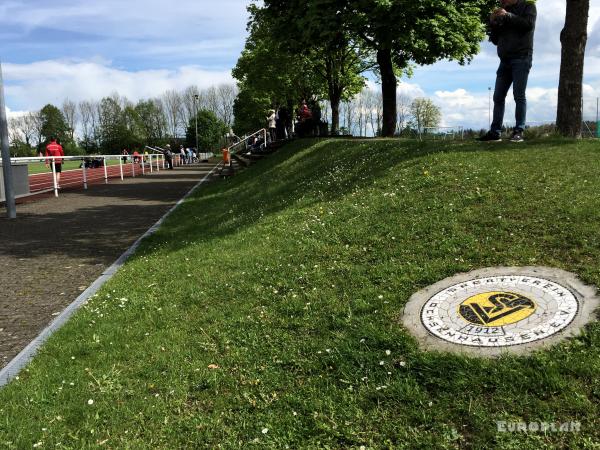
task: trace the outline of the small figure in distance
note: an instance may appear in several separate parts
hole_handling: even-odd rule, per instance
[[[165,157],[168,167],[168,168],[172,170],[173,168],[172,158],[173,156],[170,145],[168,144],[167,144],[164,153]]]
[[[497,73],[494,95],[494,108],[493,119],[490,129],[487,134],[477,140],[484,142],[500,141],[505,109],[505,102],[508,91],[512,84],[516,108],[515,113],[516,123],[510,141],[515,142],[522,142],[526,121],[526,89],[530,70],[532,66],[533,42],[537,13],[535,2],[530,0],[500,0],[501,6],[491,14],[489,22],[489,33],[491,42],[496,45],[500,63]]]
[[[62,168],[63,159],[60,157],[64,157],[64,152],[62,147],[57,141],[56,137],[52,136],[50,139],[50,143],[46,147],[45,157],[53,157],[54,163],[54,170],[56,174],[57,188],[61,189],[60,183]],[[46,167],[51,167],[52,162],[52,158],[46,158]]]

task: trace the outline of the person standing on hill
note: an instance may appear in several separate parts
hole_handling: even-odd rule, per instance
[[[268,112],[267,121],[269,132],[269,136],[271,140],[271,142],[273,142],[277,139],[276,132],[276,112],[273,108]]]
[[[479,138],[480,141],[500,141],[505,109],[505,100],[511,85],[513,86],[513,93],[516,105],[515,115],[516,123],[510,141],[515,142],[522,142],[526,119],[526,90],[528,78],[532,63],[534,35],[537,14],[535,0],[501,0],[501,8],[496,9],[490,16],[489,27],[489,33],[491,42],[496,45],[500,63],[497,73],[494,95],[494,110],[491,128],[487,134]]]
[[[46,162],[46,167],[50,167],[50,166],[54,160],[54,170],[56,174],[57,186],[60,189],[60,180],[61,176],[64,153],[63,149],[61,145],[57,143],[57,140],[53,135],[50,139],[50,143],[46,146],[46,150],[45,155],[47,157]]]

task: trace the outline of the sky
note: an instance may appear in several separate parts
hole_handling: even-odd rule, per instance
[[[0,31],[0,49],[9,115],[35,110],[50,102],[59,106],[65,98],[76,101],[100,98],[116,92],[133,100],[158,96],[168,89],[181,90],[192,84],[203,88],[232,81],[231,72],[243,47],[246,36],[247,0],[118,0],[84,2],[69,0],[1,0],[0,9],[3,25]],[[423,96],[431,98],[442,110],[444,125],[484,128],[488,125],[489,86],[493,86],[498,62],[494,45],[484,42],[480,52],[469,65],[461,66],[453,62],[440,62],[430,66],[416,68],[413,78],[401,78],[399,92],[411,97]],[[537,0],[538,18],[535,40],[534,61],[528,85],[528,120],[531,124],[551,121],[555,118],[560,59],[560,32],[564,23],[565,0]],[[584,81],[584,117],[594,120],[596,116],[596,99],[600,94],[600,0],[590,0],[590,12]],[[507,109],[508,122],[514,109],[509,101]]]

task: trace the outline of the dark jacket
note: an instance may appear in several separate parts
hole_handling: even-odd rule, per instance
[[[528,0],[520,0],[515,4],[506,8],[508,14],[489,23],[490,40],[497,46],[497,50],[499,58],[514,58],[531,57],[533,53],[533,46],[535,26],[537,12],[535,2]]]

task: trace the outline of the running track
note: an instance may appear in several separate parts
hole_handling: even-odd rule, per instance
[[[108,179],[121,178],[120,165],[110,165],[106,166],[106,181],[104,167],[90,169],[86,168],[87,185],[94,184],[105,183]],[[54,188],[52,171],[49,172],[29,175],[29,181],[30,193],[33,194],[52,191]],[[67,170],[62,172],[60,184],[61,189],[70,188],[83,188],[84,181],[83,176],[83,169],[76,169],[72,170]],[[123,171],[123,177],[142,176],[143,170],[147,174],[151,173],[149,163],[146,163],[143,169],[141,163],[133,164],[129,162],[122,165]],[[154,161],[152,171],[157,172],[156,160]],[[162,160],[159,164],[159,170],[163,170]]]

